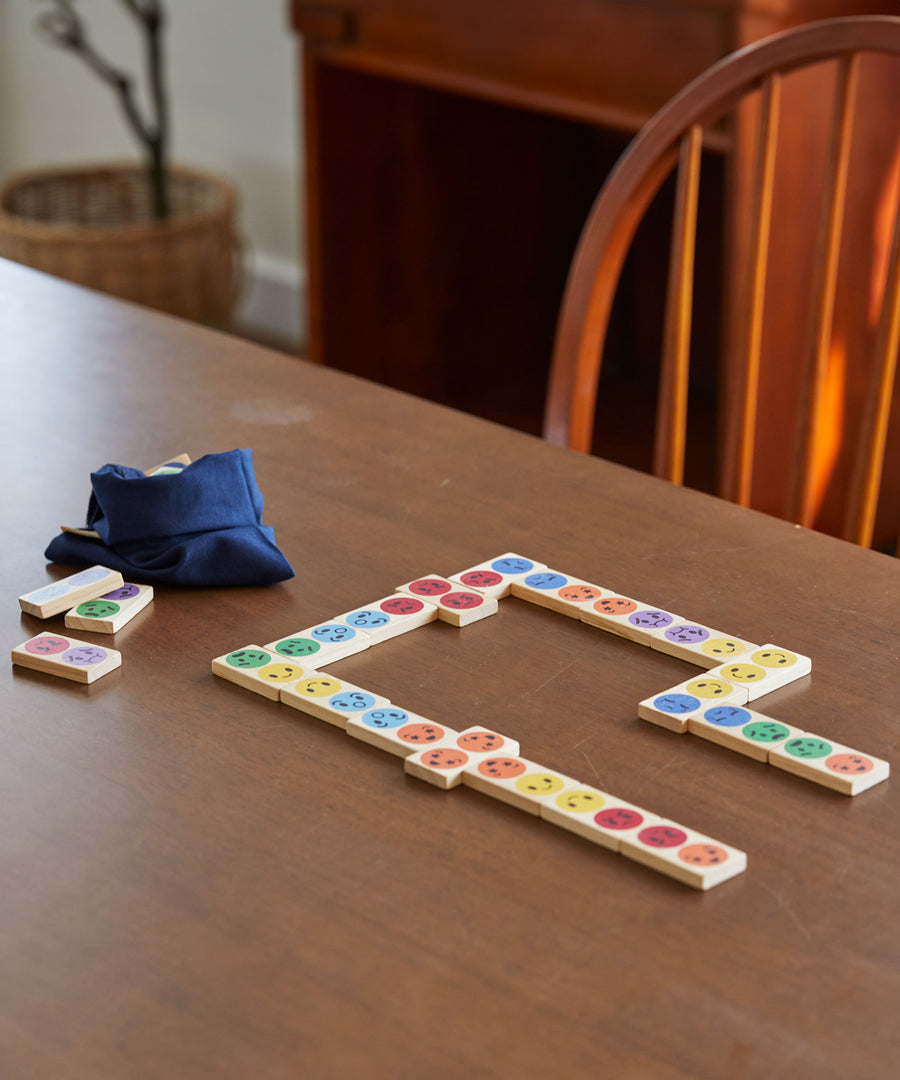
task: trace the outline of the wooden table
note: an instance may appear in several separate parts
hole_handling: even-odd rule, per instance
[[[759,703],[771,715],[885,758],[897,757],[900,564],[886,558],[402,394],[0,264],[0,340],[3,344],[4,637],[11,648],[44,625],[18,613],[15,596],[64,572],[41,558],[59,523],[77,523],[88,497],[88,472],[108,461],[149,466],[169,455],[252,447],[269,522],[298,576],[270,588],[158,590],[153,606],[115,638],[124,666],[88,688],[14,668],[0,690],[0,790],[3,796],[0,1057],[6,1080],[139,1078],[519,1078],[896,1077],[899,1064],[896,1015],[900,1002],[898,795],[893,779],[852,800],[688,736],[680,737],[636,719],[636,702],[696,672],[685,663],[511,598],[495,616],[462,630],[434,624],[336,664],[334,672],[455,728],[479,722],[519,738],[525,755],[748,851],[747,873],[701,894],[470,790],[441,792],[405,775],[399,760],[312,719],[211,676],[210,659],[243,644],[264,642],[365,603],[424,572],[452,573],[510,549],[758,642],[774,641],[814,657],[813,675]]]

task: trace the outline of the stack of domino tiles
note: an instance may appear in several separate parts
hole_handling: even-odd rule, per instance
[[[11,653],[12,662],[17,665],[83,683],[91,683],[121,665],[121,655],[117,650],[103,648],[65,635],[41,633],[14,648]],[[19,604],[23,612],[42,619],[48,619],[69,609],[94,602],[99,598],[124,588],[125,584],[120,573],[98,565],[40,587],[19,597]]]
[[[336,726],[352,737],[402,759],[407,773],[443,789],[468,786],[694,887],[705,890],[740,873],[746,868],[746,854],[521,756],[519,743],[509,736],[478,726],[460,731],[411,711],[320,668],[437,619],[462,627],[497,612],[499,599],[539,586],[524,583],[533,575],[556,574],[541,564],[511,552],[447,577],[428,573],[399,586],[391,596],[260,646],[249,644],[212,660],[213,674]],[[574,605],[592,599],[594,586],[566,578],[571,593],[554,599]]]

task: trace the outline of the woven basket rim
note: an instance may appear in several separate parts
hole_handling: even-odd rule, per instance
[[[125,241],[138,237],[170,237],[234,215],[236,203],[235,189],[229,181],[213,173],[183,165],[171,165],[168,171],[170,175],[201,182],[212,189],[217,197],[213,207],[172,216],[162,220],[153,219],[125,224],[97,225],[81,225],[74,223],[45,222],[10,213],[3,207],[9,192],[22,185],[44,179],[63,180],[67,178],[145,173],[145,167],[136,162],[100,162],[76,166],[47,167],[22,171],[12,175],[0,186],[0,232],[38,240],[61,240],[68,236],[84,243]]]

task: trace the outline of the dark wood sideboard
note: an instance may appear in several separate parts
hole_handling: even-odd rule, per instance
[[[568,265],[590,204],[608,172],[640,125],[687,82],[729,51],[799,22],[838,15],[897,12],[897,4],[802,0],[474,0],[292,0],[292,19],[302,50],[311,358],[525,430],[538,431],[555,322]],[[798,394],[804,331],[795,315],[812,266],[814,223],[827,135],[826,109],[834,73],[825,67],[788,79],[779,153],[784,177],[775,199],[772,285],[767,306],[764,378],[753,505],[778,514],[785,494],[784,448]],[[699,235],[692,394],[694,450],[688,461],[688,483],[714,490],[717,436],[708,417],[724,388],[718,376],[721,315],[734,284],[728,273],[747,212],[743,178],[753,148],[754,118],[747,110],[706,154]],[[637,237],[614,315],[604,378],[610,379],[598,413],[595,452],[638,467],[649,468],[648,410],[653,408],[670,211],[664,193]],[[878,60],[864,68],[855,136],[866,168],[852,176],[840,290],[836,313],[838,351],[856,357],[872,335],[868,321],[874,232],[897,148],[882,135],[900,97],[900,77]],[[840,423],[852,438],[861,405],[865,367],[835,356],[834,381],[848,392]],[[834,529],[847,466],[842,457],[824,464],[822,527]],[[886,482],[900,487],[900,440],[894,440]],[[808,107],[804,121],[789,119],[794,102]],[[897,520],[888,509],[885,523],[896,537]]]

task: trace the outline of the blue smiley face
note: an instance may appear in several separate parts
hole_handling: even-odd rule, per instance
[[[680,714],[692,712],[700,708],[701,703],[698,699],[690,695],[681,693],[670,693],[659,697],[653,701],[653,706],[659,711],[672,714]]]
[[[390,621],[390,616],[385,612],[374,610],[361,610],[352,613],[345,617],[345,621],[351,626],[362,629],[367,628],[373,628],[385,625]]]
[[[348,641],[356,636],[356,631],[348,625],[342,624],[323,624],[314,628],[310,632],[312,637],[320,641],[325,641],[334,643]]]
[[[723,727],[735,727],[747,724],[751,719],[751,713],[745,709],[730,706],[721,706],[708,709],[703,715],[704,720],[716,726]]]
[[[560,588],[566,584],[568,580],[565,576],[551,571],[533,573],[523,580],[528,587],[544,590],[556,589]]]
[[[396,709],[371,709],[362,716],[362,722],[370,727],[378,729],[389,729],[400,728],[410,721],[409,715],[402,710]]]
[[[491,568],[498,573],[509,575],[517,575],[526,573],[534,567],[534,563],[526,559],[518,558],[502,558],[495,561],[491,564]]]
[[[345,712],[361,712],[372,707],[375,703],[375,697],[369,693],[344,691],[331,697],[328,704],[333,708]]]

